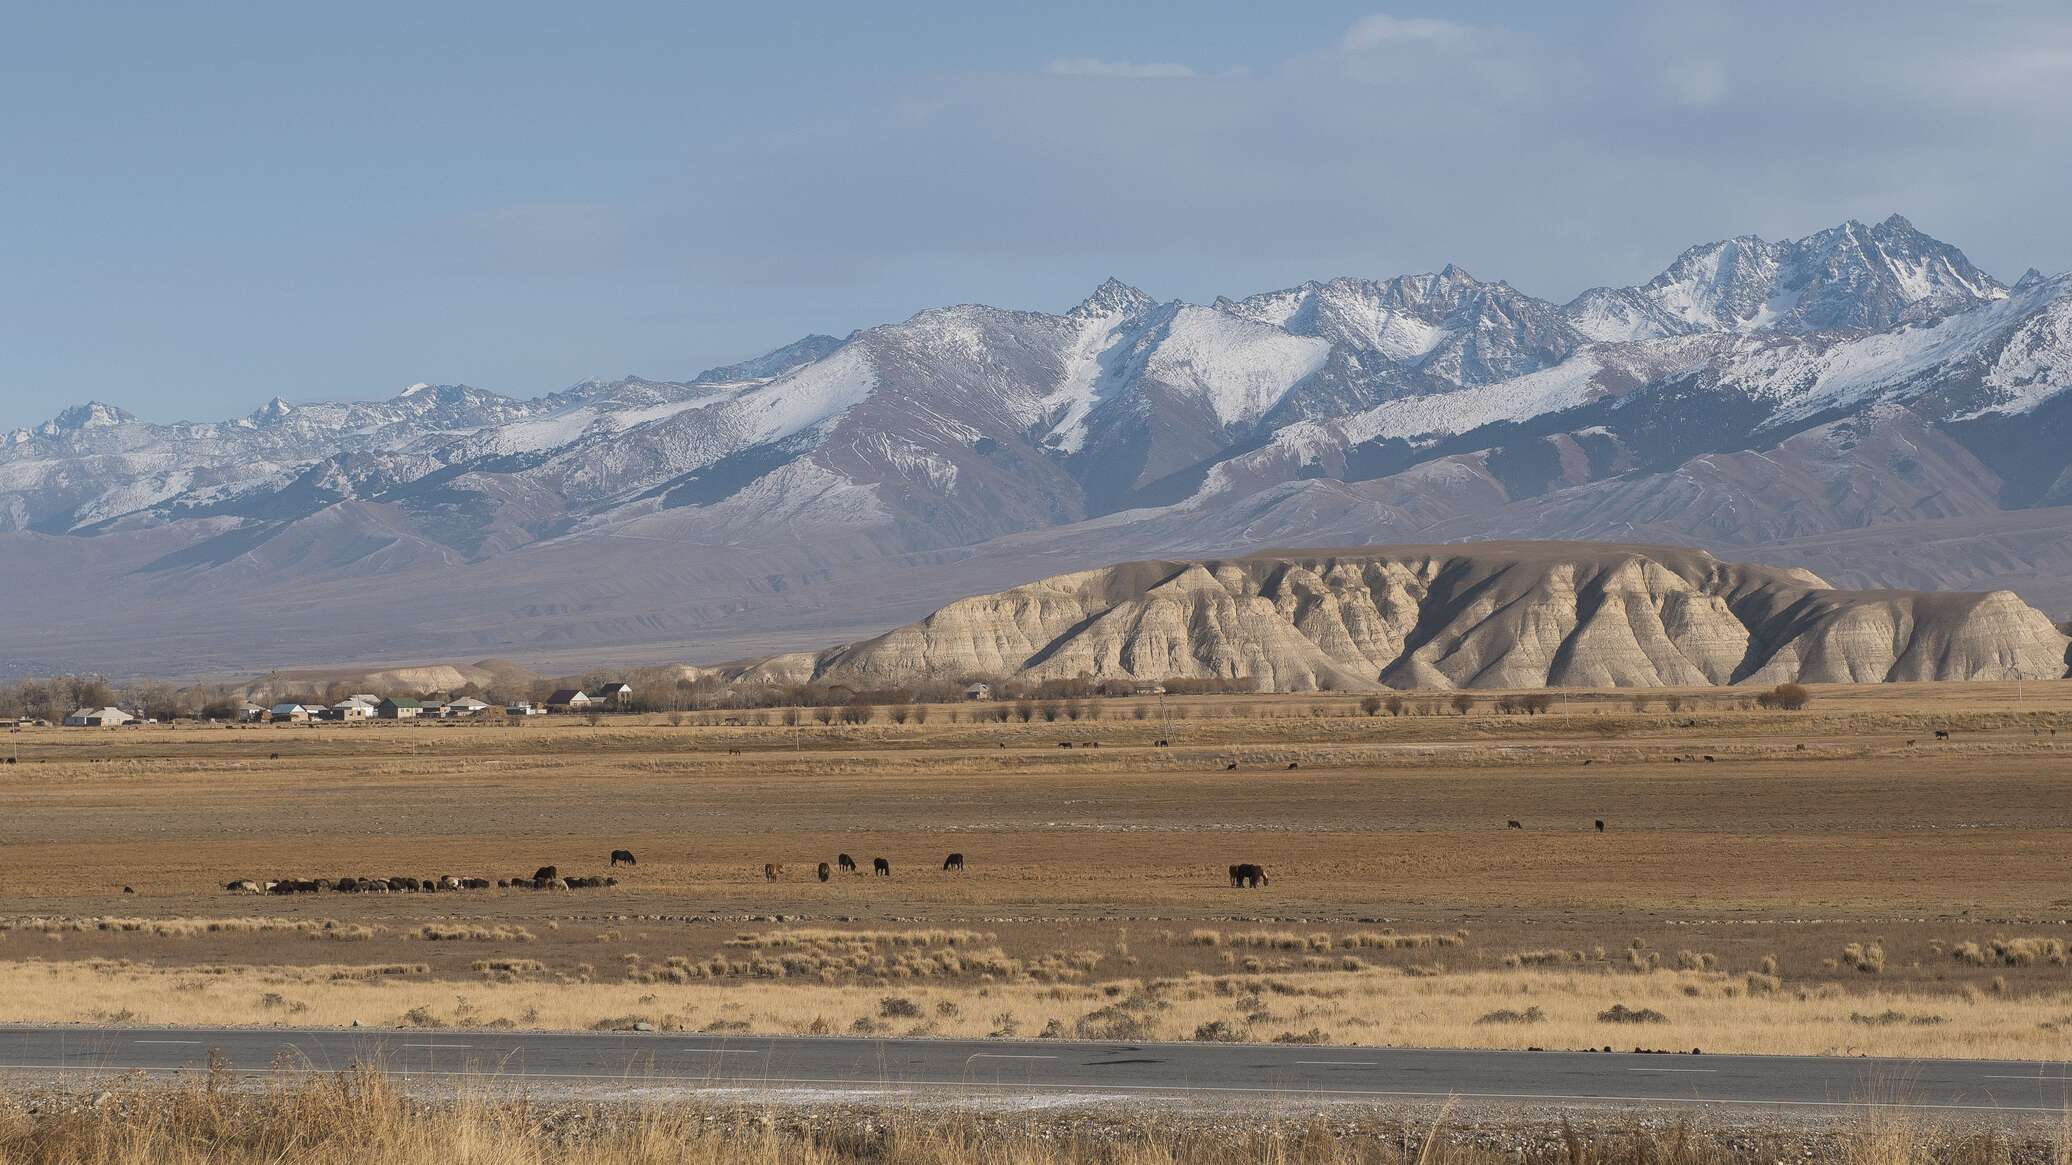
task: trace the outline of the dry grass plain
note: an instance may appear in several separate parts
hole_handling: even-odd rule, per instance
[[[0,857],[0,1021],[268,1022],[585,1027],[643,1021],[692,1030],[1109,1037],[2051,1057],[2072,1056],[2072,867],[2072,683],[1817,688],[1813,708],[1795,713],[1748,710],[1737,692],[1654,693],[1644,714],[1622,693],[1572,694],[1545,715],[1363,715],[1354,697],[1173,699],[1170,721],[1104,700],[1099,721],[974,723],[971,709],[932,708],[928,724],[788,727],[630,721],[28,730],[0,738]],[[622,879],[605,890],[248,896],[222,890],[231,878],[527,875],[541,865]],[[891,861],[894,876],[813,878],[839,852]],[[1232,890],[1227,865],[1262,863],[1269,887]],[[1640,1025],[1598,1020],[1613,1004],[1664,1016]],[[639,866],[606,870],[614,848],[634,850]],[[939,868],[951,850],[969,859],[962,875]]]

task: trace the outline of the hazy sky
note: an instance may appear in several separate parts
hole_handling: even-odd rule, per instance
[[[533,396],[591,375],[679,378],[819,330],[840,334],[951,301],[1063,310],[1111,272],[1162,298],[1206,299],[1339,274],[1382,276],[1451,262],[1548,297],[1652,276],[1685,245],[1738,233],[1789,235],[1899,211],[2003,278],[2072,265],[2072,7],[2059,0],[1913,3],[1490,3],[1378,8],[1368,4],[1227,2],[839,3],[155,3],[13,0],[0,53],[0,427],[34,422],[91,397],[161,420],[239,415],[276,393],[292,400],[382,397],[421,379]]]

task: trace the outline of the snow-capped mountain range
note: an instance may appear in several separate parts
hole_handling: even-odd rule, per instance
[[[32,645],[0,667],[119,666],[94,632],[148,606],[158,618],[192,592],[237,605],[238,618],[195,613],[191,639],[135,630],[123,639],[147,660],[169,651],[329,660],[486,650],[704,653],[826,638],[893,622],[1022,568],[1278,545],[1428,542],[1494,535],[1698,543],[1751,558],[1797,546],[1814,569],[1857,585],[2011,585],[2062,615],[2072,593],[2055,582],[2072,547],[2054,507],[2071,501],[2072,275],[2001,283],[1896,215],[1779,243],[1746,236],[1689,249],[1652,280],[1553,302],[1460,271],[1318,282],[1204,305],[1164,302],[1112,279],[1064,314],[954,305],[840,338],[812,336],[765,356],[677,381],[594,380],[530,401],[463,386],[415,385],[386,400],[338,404],[271,402],[236,420],[154,425],[96,401],[0,438],[0,540],[20,549],[0,578],[34,586],[65,570],[93,581],[18,628]],[[358,612],[351,634],[309,634],[309,604],[329,597]],[[390,613],[364,597],[382,577],[419,598]],[[1940,551],[1896,553],[1926,522]]]

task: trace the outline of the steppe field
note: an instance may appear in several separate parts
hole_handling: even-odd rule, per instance
[[[1541,715],[1496,712],[1496,695],[1457,715],[1442,694],[1411,694],[1400,716],[1343,695],[1088,701],[997,721],[979,704],[875,712],[871,723],[783,726],[778,712],[309,726],[27,728],[1,737],[0,860],[0,1022],[463,1026],[974,1035],[2057,1058],[2072,1056],[2072,684],[1819,687],[1804,711],[1760,711],[1731,691],[1567,694]],[[615,875],[611,888],[254,895],[224,888],[237,879],[529,877],[544,864],[566,876]],[[846,851],[863,870],[818,881],[814,868]],[[1268,885],[1233,889],[1228,869],[1260,863]],[[613,849],[632,850],[637,866],[607,867]]]

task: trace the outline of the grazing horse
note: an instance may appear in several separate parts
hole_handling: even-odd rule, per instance
[[[615,867],[622,863],[629,865],[637,865],[636,857],[628,850],[622,849],[615,849],[610,854],[609,865]]]
[[[1952,735],[1950,730],[1944,729],[1938,729],[1933,733],[1936,740],[1950,740]]]
[[[1605,831],[1605,823],[1603,819],[1596,819],[1594,822],[1595,831],[1600,833]]]
[[[766,863],[763,867],[763,875],[766,881],[771,882],[777,881],[782,871],[782,864],[772,863]]]
[[[828,863],[823,861],[818,864],[816,872],[818,880],[824,883],[829,881],[831,876],[831,869]]]
[[[1262,866],[1254,863],[1240,863],[1230,867],[1233,887],[1258,888],[1267,885],[1267,878]]]
[[[886,858],[878,857],[873,860],[874,875],[891,876],[891,869],[889,861]]]
[[[1507,821],[1507,828],[1512,829],[1523,829],[1523,824],[1518,820],[1512,819]]]
[[[837,865],[840,870],[852,874],[858,872],[857,863],[850,854],[842,853],[838,855]]]
[[[965,871],[965,858],[961,852],[952,852],[946,858],[942,867],[944,871],[954,870],[960,872]]]

